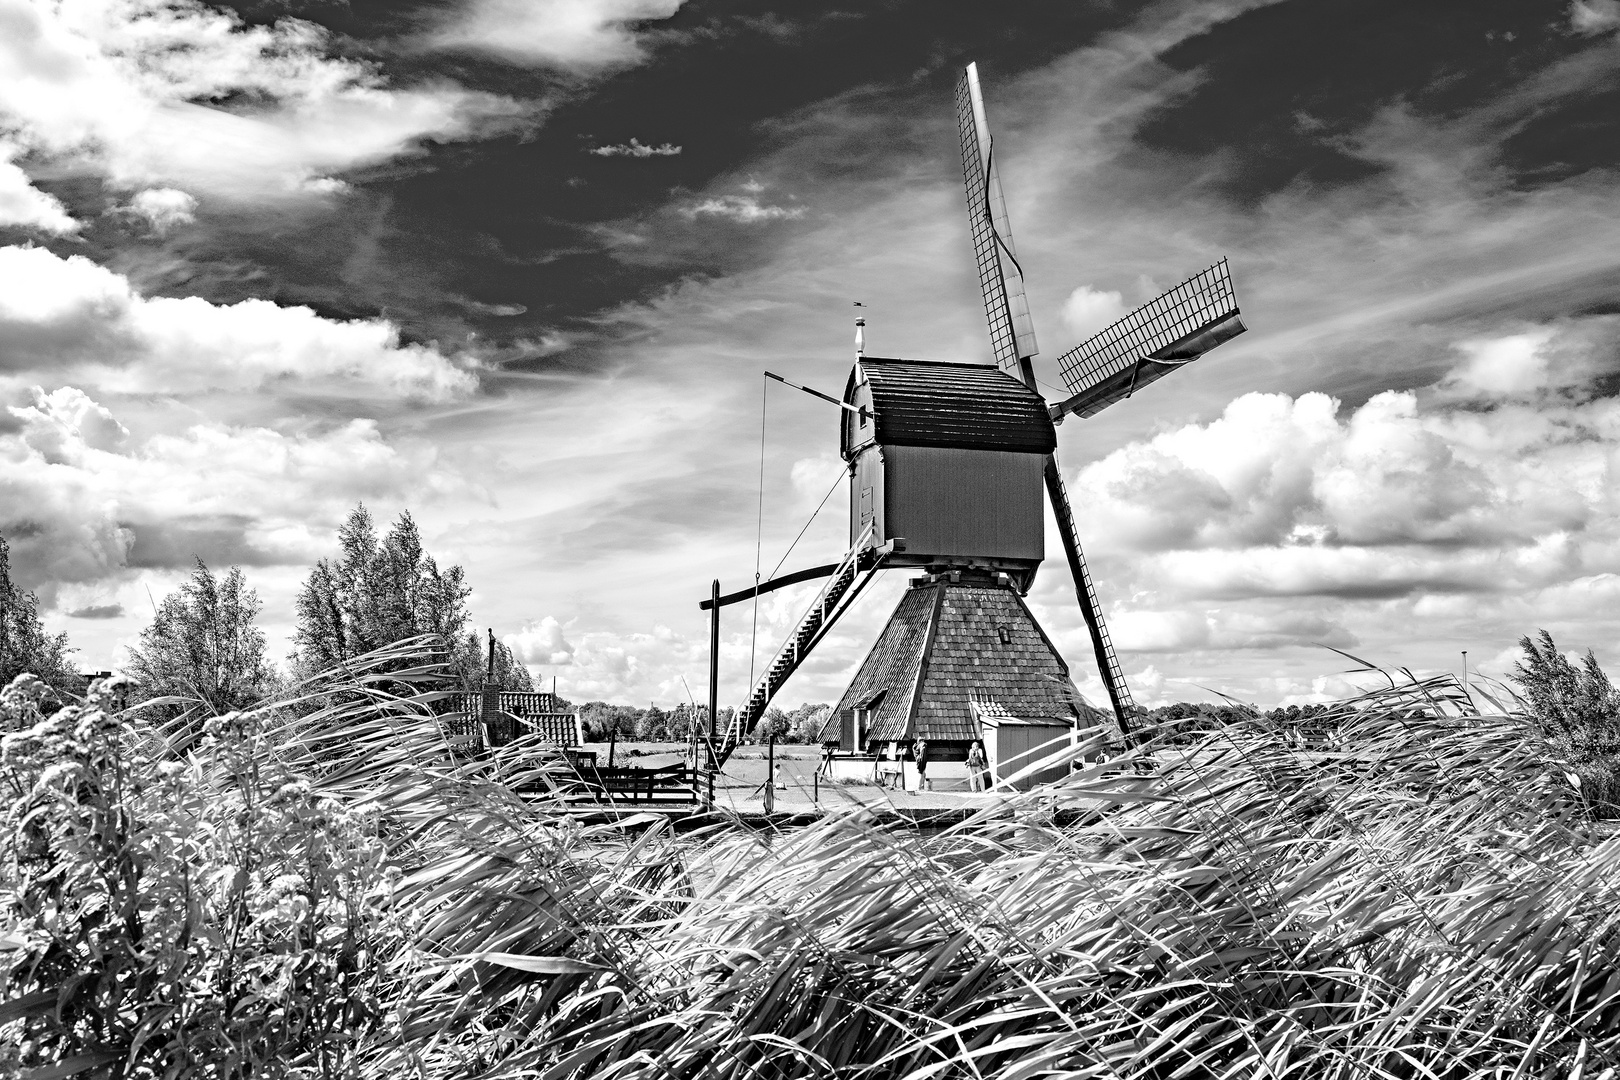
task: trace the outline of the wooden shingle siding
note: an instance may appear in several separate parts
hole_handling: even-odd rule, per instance
[[[1005,585],[923,580],[908,590],[829,718],[822,740],[830,743],[841,736],[839,718],[883,695],[864,730],[867,742],[903,741],[921,737],[942,743],[968,743],[981,737],[972,709],[973,700],[994,700],[1015,716],[1067,724],[1074,722],[1078,697],[1067,666],[1014,589]]]

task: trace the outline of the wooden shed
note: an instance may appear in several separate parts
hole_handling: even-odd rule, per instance
[[[1068,762],[1059,761],[1019,777],[1027,769],[1066,751],[1072,742],[1074,727],[1072,719],[1054,716],[1018,716],[998,702],[975,700],[971,706],[975,720],[979,723],[987,761],[996,783],[1006,782],[1019,775],[1014,787],[1026,791],[1038,784],[1061,780],[1069,774]]]
[[[854,367],[843,398],[860,411],[843,413],[840,453],[850,465],[851,542],[872,524],[874,547],[902,539],[905,548],[888,557],[886,565],[923,567],[934,571],[963,568],[1005,573],[1026,590],[1044,556],[1044,460],[1056,447],[1055,431],[1041,397],[993,365],[864,357]]]

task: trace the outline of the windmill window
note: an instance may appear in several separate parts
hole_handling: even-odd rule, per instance
[[[1010,644],[1011,636],[1008,628],[1004,626],[1000,626],[997,630],[998,636],[1000,641],[1003,645]]]

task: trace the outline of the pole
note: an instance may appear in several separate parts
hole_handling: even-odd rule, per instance
[[[1471,701],[1471,694],[1468,679],[1467,656],[1467,650],[1462,650],[1462,682],[1464,691]]]
[[[768,738],[767,775],[765,788],[764,807],[767,814],[773,813],[775,808],[775,787],[774,748],[776,736],[773,729]]]
[[[715,797],[715,773],[717,766],[715,745],[718,703],[718,667],[720,595],[720,585],[718,579],[713,580],[711,594],[712,605],[711,610],[708,709],[708,791],[709,801],[712,807]]]

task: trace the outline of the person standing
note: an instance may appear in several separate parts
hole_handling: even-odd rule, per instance
[[[931,790],[926,773],[929,757],[929,747],[927,741],[919,736],[913,743],[913,754],[918,776],[918,791],[925,791]]]
[[[982,746],[976,741],[970,745],[967,761],[967,767],[970,792],[980,792],[985,790],[986,784],[985,768],[986,761]]]

